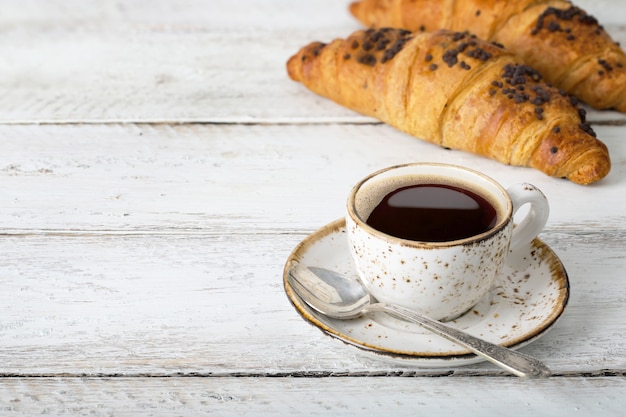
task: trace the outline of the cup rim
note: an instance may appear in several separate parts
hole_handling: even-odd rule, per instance
[[[368,175],[361,180],[351,189],[347,203],[347,207],[348,217],[369,234],[385,239],[390,242],[404,246],[420,248],[443,248],[463,245],[474,244],[488,239],[497,234],[513,221],[513,205],[510,196],[504,187],[492,178],[481,172],[464,166],[446,163],[428,162],[419,162],[417,163],[407,163],[390,166],[376,171]],[[482,233],[468,237],[449,241],[437,242],[411,240],[398,237],[391,235],[374,228],[367,224],[365,220],[358,215],[356,207],[356,195],[359,189],[367,182],[377,176],[389,171],[413,166],[429,167],[439,167],[462,170],[479,177],[493,185],[501,193],[504,198],[505,204],[503,212],[504,216],[498,222],[494,227]]]

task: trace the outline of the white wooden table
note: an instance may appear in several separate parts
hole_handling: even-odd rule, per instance
[[[288,79],[284,65],[289,56],[307,42],[344,36],[361,26],[347,13],[348,0],[289,1],[285,0],[157,0],[117,1],[5,0],[0,8],[0,415],[357,415],[518,415],[623,415],[626,398],[626,115],[616,113],[588,111],[595,130],[610,149],[614,169],[604,181],[586,187],[460,152],[447,151],[408,136],[320,98]],[[445,369],[402,367],[366,357],[331,339],[302,320],[283,293],[282,268],[289,253],[308,234],[343,215],[345,197],[356,180],[381,167],[412,161],[440,161],[475,167],[506,185],[526,180],[540,187],[551,201],[551,217],[540,237],[558,254],[569,274],[572,295],[564,315],[548,334],[521,350],[546,362],[555,374],[548,380],[532,381],[511,377],[488,363]],[[626,46],[626,6],[623,2],[583,0],[576,2],[601,20],[614,38]]]

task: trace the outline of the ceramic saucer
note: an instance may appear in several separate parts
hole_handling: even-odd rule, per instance
[[[356,278],[355,272],[348,246],[344,220],[340,219],[323,227],[307,237],[293,250],[286,263],[283,275],[283,283],[286,294],[298,313],[308,322],[330,336],[362,351],[377,357],[419,367],[445,367],[475,363],[484,360],[465,349],[414,324],[397,319],[383,313],[367,314],[355,319],[343,320],[331,319],[312,310],[295,293],[287,280],[287,271],[295,262],[331,269]],[[474,308],[448,324],[494,343],[516,349],[537,339],[552,327],[563,313],[569,299],[569,281],[562,263],[551,249],[538,238],[528,248],[512,257],[516,261],[507,263],[497,278],[493,288]]]

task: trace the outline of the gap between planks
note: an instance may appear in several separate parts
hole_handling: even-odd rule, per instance
[[[336,125],[383,125],[383,122],[364,116],[356,116],[353,118],[331,118],[333,117],[311,119],[307,118],[281,118],[258,120],[233,120],[229,119],[217,120],[187,119],[168,120],[160,119],[149,120],[143,119],[92,119],[44,120],[38,121],[26,120],[0,121],[0,126],[21,126],[66,125],[222,125],[245,126],[299,126]],[[626,126],[626,118],[607,119],[607,120],[589,118],[587,121],[592,125],[601,126],[613,126],[617,127]]]
[[[484,377],[488,378],[495,377],[499,378],[504,377],[518,378],[513,375],[504,371],[494,370],[456,370],[429,371],[421,370],[409,370],[344,372],[326,371],[262,372],[206,372],[140,373],[50,373],[35,374],[0,373],[0,379],[24,378],[41,379],[64,378],[157,378],[163,379],[172,378],[310,378],[363,378],[398,377],[402,378],[417,377],[421,378],[462,377]],[[553,372],[550,378],[604,378],[609,377],[626,378],[626,369],[599,369],[590,371],[575,371]]]

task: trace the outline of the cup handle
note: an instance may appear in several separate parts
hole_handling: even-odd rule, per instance
[[[529,245],[545,226],[549,215],[549,206],[548,201],[544,194],[537,188],[531,184],[526,183],[522,183],[511,186],[507,190],[512,202],[514,215],[524,204],[530,204],[530,208],[528,212],[521,222],[514,228],[510,244],[510,252],[513,252],[522,247]]]

